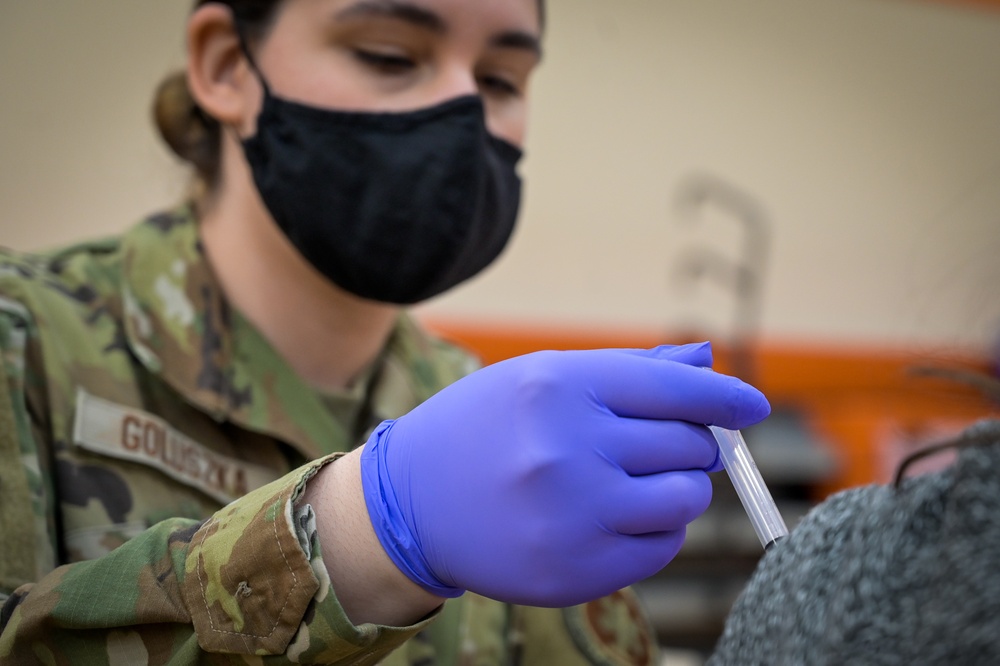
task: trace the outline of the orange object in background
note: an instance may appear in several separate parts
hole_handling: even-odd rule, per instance
[[[925,354],[870,347],[763,343],[754,346],[752,382],[766,394],[775,408],[799,410],[818,441],[827,442],[840,464],[826,482],[814,489],[817,500],[846,487],[891,480],[899,461],[913,450],[954,435],[978,419],[998,416],[998,406],[971,386],[949,380],[915,374],[916,367],[931,367],[983,373],[988,371],[988,359],[938,350]],[[623,330],[590,328],[499,325],[425,317],[424,324],[439,335],[478,354],[485,364],[544,349],[583,349],[613,347],[647,347],[691,341],[692,337],[647,330]],[[713,341],[717,370],[725,372],[732,367],[731,349]],[[947,457],[935,458],[931,464],[945,465]]]

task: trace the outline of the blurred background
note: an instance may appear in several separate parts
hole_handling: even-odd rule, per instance
[[[527,194],[519,228],[507,253],[483,275],[416,310],[428,326],[478,352],[486,362],[541,348],[637,346],[711,339],[721,368],[755,383],[770,396],[776,414],[745,434],[790,526],[814,503],[840,488],[888,479],[902,456],[996,410],[972,389],[934,376],[941,369],[996,373],[1000,330],[1000,1],[956,2],[917,0],[550,0],[545,62],[532,87],[533,115],[523,168]],[[184,195],[188,175],[159,142],[148,115],[153,89],[160,79],[183,62],[183,25],[191,0],[34,0],[0,3],[0,244],[27,251],[121,231],[151,212],[172,205]],[[719,633],[724,616],[762,551],[724,475],[717,475],[717,499],[672,567],[638,587],[672,663],[699,664]]]

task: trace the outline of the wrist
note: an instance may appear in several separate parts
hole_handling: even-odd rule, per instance
[[[317,530],[325,564],[335,594],[349,620],[355,624],[372,623],[390,626],[405,626],[418,622],[443,603],[444,599],[428,592],[410,580],[389,558],[376,535],[369,518],[362,489],[360,460],[361,448],[326,466],[309,481],[301,501],[312,504],[317,517]]]

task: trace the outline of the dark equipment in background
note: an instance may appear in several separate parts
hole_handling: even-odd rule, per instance
[[[732,374],[750,383],[754,383],[753,346],[757,336],[763,308],[763,283],[769,255],[771,237],[769,219],[764,206],[756,197],[718,177],[699,173],[685,178],[678,187],[675,204],[679,219],[686,224],[701,224],[708,209],[715,209],[722,212],[738,226],[741,233],[740,253],[738,257],[730,257],[711,247],[693,247],[680,256],[672,271],[676,280],[684,286],[697,287],[700,281],[709,280],[733,294],[734,313],[731,322],[732,329],[728,341],[732,351]]]

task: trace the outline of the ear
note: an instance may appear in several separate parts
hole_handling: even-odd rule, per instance
[[[207,3],[194,11],[188,19],[187,28],[187,79],[190,92],[202,110],[222,124],[236,127],[242,134],[252,124],[260,104],[262,89],[256,77],[250,69],[241,48],[230,8],[220,3]]]

